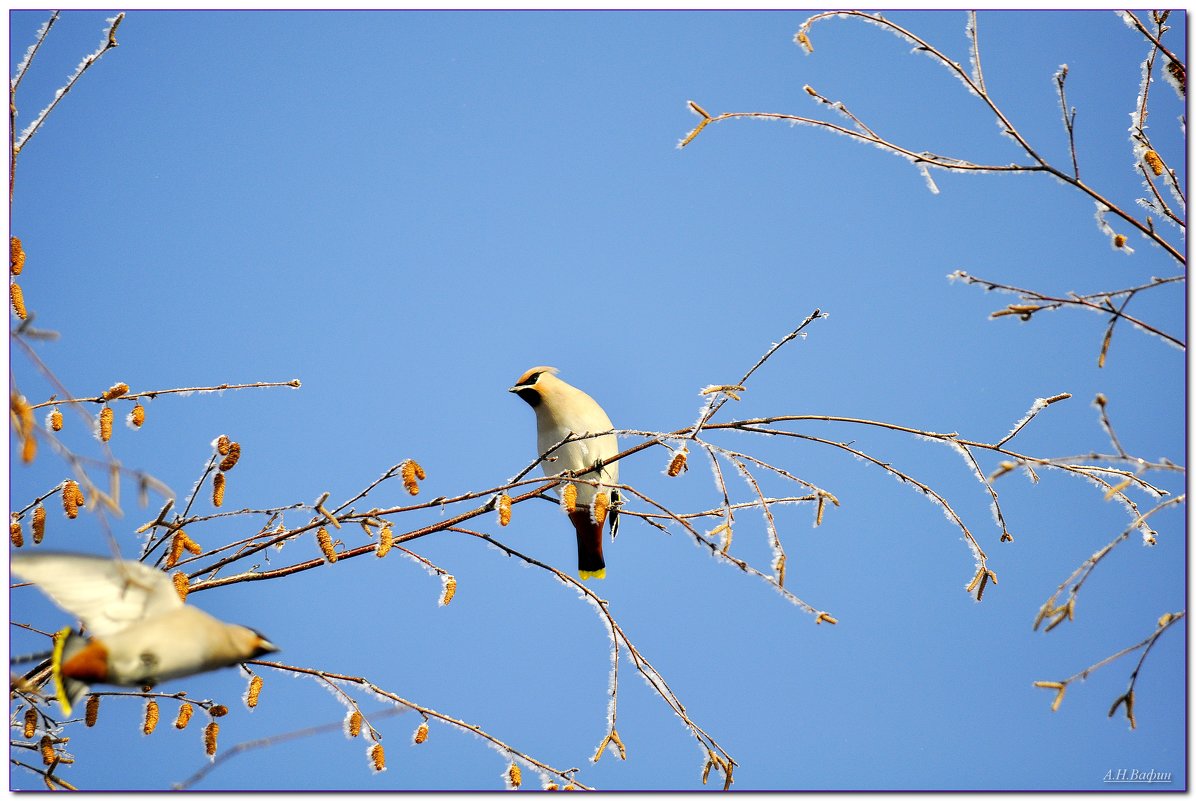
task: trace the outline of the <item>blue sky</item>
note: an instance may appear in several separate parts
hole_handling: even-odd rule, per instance
[[[1103,392],[1119,438],[1132,455],[1184,463],[1184,352],[1119,325],[1103,370],[1096,365],[1106,318],[1067,309],[1021,322],[987,315],[1014,299],[946,280],[953,270],[1050,293],[1109,291],[1181,272],[1172,259],[1121,224],[1136,253],[1117,253],[1095,226],[1092,201],[1044,175],[936,175],[937,196],[907,162],[821,130],[733,120],[709,127],[683,152],[674,146],[697,121],[685,102],[718,112],[773,111],[837,120],[802,90],[807,83],[901,145],[994,164],[1026,160],[978,101],[939,66],[873,25],[834,19],[813,28],[810,57],[792,42],[808,12],[239,13],[130,11],[119,30],[120,44],[83,77],[19,158],[11,224],[29,254],[20,282],[39,325],[62,335],[37,351],[76,395],[93,395],[122,380],[135,391],[300,378],[302,387],[154,399],[140,432],[118,426],[110,444],[118,459],[188,493],[221,432],[242,443],[243,459],[229,475],[226,509],[347,499],[405,457],[427,468],[422,499],[497,486],[536,457],[532,413],[505,389],[530,365],[549,364],[601,402],[618,427],[669,432],[695,421],[704,385],[731,383],[817,306],[830,314],[774,356],[717,420],[797,413],[858,417],[996,442],[1038,398],[1069,391],[1014,440],[1023,453],[1047,457],[1111,450],[1091,400]],[[1126,511],[1074,477],[1045,471],[1037,485],[1013,474],[996,483],[1014,543],[1000,543],[984,488],[949,448],[888,431],[811,421],[792,430],[848,442],[942,492],[979,538],[1000,581],[978,605],[964,591],[973,563],[959,531],[917,491],[830,447],[740,435],[711,439],[771,460],[839,497],[817,529],[809,506],[777,510],[790,590],[841,621],[819,626],[763,583],[707,556],[679,529],[668,535],[630,519],[606,549],[609,579],[593,587],[698,723],[738,760],[735,789],[1099,789],[1109,769],[1156,769],[1186,788],[1185,625],[1161,636],[1137,681],[1135,730],[1107,713],[1137,661],[1131,655],[1072,687],[1058,713],[1033,681],[1062,679],[1150,634],[1160,614],[1185,608],[1184,516],[1175,507],[1154,517],[1158,546],[1128,540],[1099,566],[1081,593],[1075,621],[1044,635],[1031,629],[1037,608],[1082,561],[1128,526]],[[288,577],[196,594],[197,606],[267,632],[287,663],[353,675],[486,731],[600,789],[699,789],[703,756],[682,724],[624,661],[617,723],[629,757],[588,762],[605,731],[608,647],[603,625],[570,588],[464,536],[432,535],[414,549],[458,577],[457,598],[438,607],[440,584],[408,559],[362,557]],[[980,12],[983,67],[990,92],[1021,133],[1056,165],[1070,162],[1052,75],[1066,62],[1082,178],[1128,209],[1142,192],[1127,133],[1146,45],[1110,12]],[[426,744],[409,745],[417,714],[378,718],[390,770],[372,776],[362,743],[330,732],[243,754],[219,766],[196,789],[499,789],[506,759],[472,736],[435,724]],[[207,765],[198,728],[141,736],[138,700],[108,698],[96,728],[71,727],[69,782],[91,789],[164,789]],[[220,748],[340,720],[345,708],[319,685],[266,671],[261,704],[251,713],[238,702],[246,680],[229,669],[162,687],[229,704]],[[109,11],[65,11],[19,89],[20,131],[102,36]],[[525,502],[501,531],[490,515],[475,523],[515,549],[570,571],[573,535],[551,505]],[[621,478],[681,512],[716,507],[720,499],[705,465],[668,480],[661,448],[624,460]],[[889,16],[967,64],[964,13],[894,13]],[[1157,81],[1149,128],[1157,148],[1185,178],[1179,100]],[[69,522],[52,510],[44,547],[105,553],[109,545],[91,513]],[[12,465],[13,509],[65,478],[66,466],[45,449],[32,466]],[[1130,308],[1180,337],[1186,324],[1182,288],[1137,297]],[[770,557],[761,516],[738,514],[732,552],[765,571]],[[136,528],[154,515],[127,486],[114,532],[125,556],[137,554]],[[12,618],[50,629],[70,621],[30,589],[11,595]],[[252,521],[200,524],[188,532],[207,548],[248,535]],[[11,69],[47,14],[11,12]],[[31,401],[54,392],[15,350],[11,374]],[[270,555],[272,567],[319,555],[309,535]],[[70,414],[63,442],[85,454],[101,452]],[[399,505],[407,497],[390,481],[365,506]],[[44,640],[13,630],[14,652],[44,648]],[[396,518],[396,531],[438,519],[427,513]],[[1182,475],[1153,473],[1162,488],[1183,492]],[[37,776],[14,771],[12,788],[42,787]],[[1167,41],[1183,56],[1182,20]]]

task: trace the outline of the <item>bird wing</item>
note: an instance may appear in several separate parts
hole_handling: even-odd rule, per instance
[[[54,602],[80,619],[94,636],[103,637],[122,630],[135,622],[182,607],[183,603],[166,574],[145,564],[80,554],[44,552],[35,554],[16,554],[11,557],[11,571],[14,575],[38,585]]]

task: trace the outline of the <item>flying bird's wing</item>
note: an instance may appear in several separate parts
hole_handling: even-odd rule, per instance
[[[179,608],[183,603],[165,573],[142,563],[131,561],[120,561],[82,554],[44,552],[35,554],[14,554],[11,558],[11,571],[14,575],[38,585],[55,603],[80,619],[94,636],[103,637],[122,630],[135,622]]]

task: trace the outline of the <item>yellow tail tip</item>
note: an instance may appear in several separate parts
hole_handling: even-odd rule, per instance
[[[55,692],[56,697],[64,714],[70,716],[72,708],[64,683],[61,672],[63,652],[68,639],[72,632],[72,628],[68,626],[57,632],[52,653],[51,666]]]
[[[603,568],[595,571],[579,570],[579,575],[582,580],[599,579],[605,579],[606,575],[606,570]]]

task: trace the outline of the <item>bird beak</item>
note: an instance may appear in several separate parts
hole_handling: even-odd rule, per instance
[[[259,638],[257,645],[257,655],[261,655],[278,652],[280,649],[272,643],[264,638]]]
[[[506,391],[513,393],[516,393],[521,389],[524,387],[516,386],[514,386],[510,388]]]

